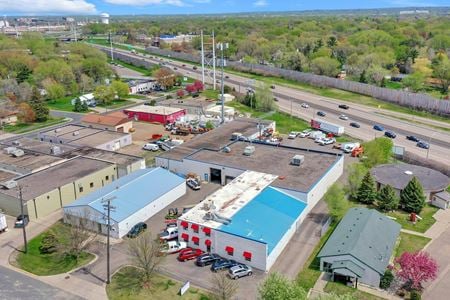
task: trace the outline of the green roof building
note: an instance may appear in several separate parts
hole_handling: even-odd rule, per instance
[[[401,227],[398,223],[375,210],[364,208],[351,208],[338,225],[318,255],[320,259],[320,270],[331,274],[332,280],[356,284],[359,282],[373,286],[378,287],[381,277],[384,273],[392,255]]]

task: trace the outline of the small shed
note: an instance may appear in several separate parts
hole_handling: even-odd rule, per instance
[[[446,191],[441,191],[443,192],[436,193],[432,196],[431,200],[431,204],[442,209],[448,209],[450,206],[450,194]]]

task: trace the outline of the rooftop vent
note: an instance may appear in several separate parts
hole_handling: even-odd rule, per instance
[[[299,166],[304,163],[305,157],[304,159],[304,155],[295,155],[291,160],[291,165],[298,166]]]
[[[2,186],[7,189],[11,189],[17,187],[17,181],[13,180],[11,180],[1,183]]]
[[[413,175],[413,172],[408,170],[404,172],[406,175]]]
[[[19,141],[14,141],[11,143],[15,146],[20,146],[21,145]]]
[[[246,146],[244,149],[243,155],[249,156],[253,154],[255,151],[255,147],[253,146]]]
[[[24,151],[20,149],[17,149],[11,153],[13,155],[11,156],[17,157],[21,157],[25,155]]]
[[[60,152],[62,152],[60,147],[56,146],[52,146],[50,150],[50,153],[54,155],[58,155],[62,153]]]
[[[61,130],[61,128],[57,128],[53,131],[56,133],[60,132]]]
[[[18,149],[15,147],[6,147],[8,148],[4,148],[4,150],[7,154],[11,154]]]
[[[73,136],[78,136],[79,135],[79,131],[75,131],[74,133],[73,131]]]

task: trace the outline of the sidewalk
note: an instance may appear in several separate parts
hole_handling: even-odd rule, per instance
[[[358,284],[358,290],[374,295],[381,298],[395,300],[404,299],[400,297],[389,293],[387,291],[370,287],[363,284]]]
[[[441,209],[435,213],[433,217],[437,220],[436,221],[424,234],[424,236],[429,237],[427,238],[436,239],[437,238],[450,227],[450,209],[445,210]]]
[[[19,273],[23,274],[34,279],[38,280],[82,298],[87,299],[107,299],[106,291],[104,286],[100,286],[72,276],[68,273],[50,276],[38,276],[19,269],[9,264],[9,258],[13,252],[23,247],[23,239],[22,230],[12,228],[14,220],[12,217],[7,219],[9,231],[0,235],[0,265]],[[40,234],[54,224],[58,220],[62,218],[62,210],[58,210],[45,217],[41,218],[36,221],[31,221],[26,228],[27,238],[29,240]]]

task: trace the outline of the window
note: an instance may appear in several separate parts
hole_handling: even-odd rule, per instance
[[[108,182],[109,178],[109,175],[106,175],[105,177],[105,181],[106,179]]]
[[[199,245],[199,239],[200,241],[199,237],[194,236],[193,238],[192,236],[192,241],[193,241],[195,245]]]
[[[190,236],[186,233],[183,233],[181,236],[181,237],[184,241],[188,241],[189,237]]]
[[[79,192],[82,193],[83,191],[83,187],[80,186],[79,188]]]
[[[181,227],[183,227],[185,229],[189,228],[188,227],[188,222],[184,221],[181,221],[180,223]]]
[[[90,184],[90,188],[93,188],[94,187],[94,183],[92,181]]]
[[[50,199],[50,197],[51,196],[47,195],[47,199]]]

